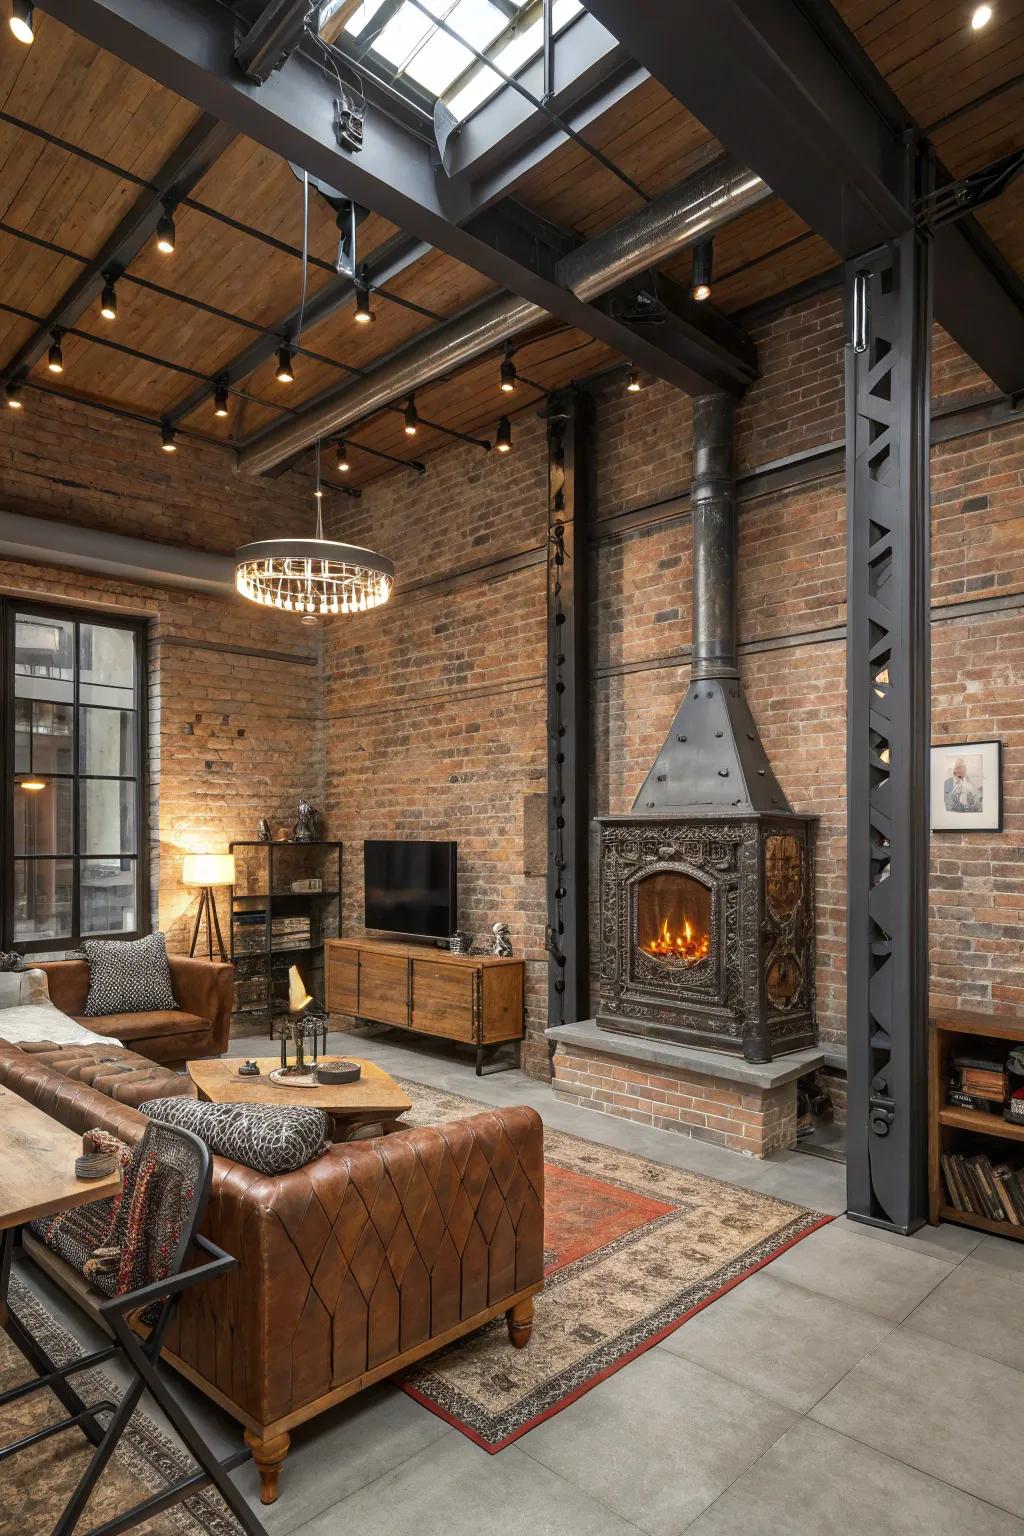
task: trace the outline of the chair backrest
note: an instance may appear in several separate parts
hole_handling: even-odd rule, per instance
[[[122,1292],[180,1273],[209,1196],[212,1174],[212,1158],[206,1145],[190,1131],[152,1121],[136,1149],[125,1180],[117,1218],[115,1239],[122,1252],[116,1290]]]

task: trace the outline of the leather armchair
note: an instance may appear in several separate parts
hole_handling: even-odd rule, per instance
[[[163,1351],[171,1364],[242,1423],[259,1472],[263,1502],[274,1502],[292,1428],[505,1312],[513,1346],[526,1345],[532,1325],[533,1298],[543,1285],[543,1128],[535,1111],[517,1106],[363,1142],[339,1144],[302,1169],[273,1178],[215,1156],[211,1199],[201,1230],[240,1261],[227,1276],[188,1295]],[[147,1123],[138,1112],[56,1072],[10,1046],[0,1046],[0,1081],[78,1132],[99,1125],[132,1142]]]
[[[40,963],[39,968],[47,974],[50,999],[56,1007],[96,1033],[117,1039],[156,1063],[173,1063],[223,1054],[227,1049],[233,1000],[234,967],[230,964],[169,954],[168,959],[174,997],[180,1007],[176,1010],[88,1017],[84,1013],[89,986],[89,964],[82,959]]]

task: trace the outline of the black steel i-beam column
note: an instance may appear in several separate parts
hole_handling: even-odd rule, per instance
[[[929,415],[931,314],[930,242],[913,230],[846,266],[851,333],[846,353],[848,573],[848,950],[847,1007],[849,1092],[848,1205],[853,1219],[908,1233],[926,1219],[926,1053],[928,960],[929,540]]]
[[[548,401],[548,556],[547,560],[548,770],[548,944],[549,957],[548,1026],[586,1019],[589,1010],[588,873],[589,798],[588,785],[589,699],[587,573],[590,513],[589,454],[593,402],[585,392],[569,389]]]

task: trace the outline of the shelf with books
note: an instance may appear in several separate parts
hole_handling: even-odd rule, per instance
[[[1003,1117],[1003,1103],[1011,1088],[1001,1088],[1007,1057],[1016,1044],[1024,1044],[1024,1016],[932,1007],[929,1034],[929,1213],[932,1224],[945,1221],[1024,1242],[1024,1123]]]
[[[323,841],[312,843],[274,842],[238,842],[230,845],[236,861],[236,881],[231,893],[231,956],[236,968],[235,1012],[251,1018],[261,1016],[272,1031],[274,1013],[287,997],[288,965],[297,965],[305,987],[318,1000],[324,997],[324,941],[341,935],[341,900],[343,876],[341,843]],[[314,889],[294,889],[294,884],[315,885]]]

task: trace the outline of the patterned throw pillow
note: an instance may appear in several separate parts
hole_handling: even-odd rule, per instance
[[[133,941],[84,941],[83,949],[90,964],[90,985],[85,1010],[86,1017],[173,1010],[179,1008],[173,994],[164,934],[154,933]]]
[[[146,1101],[138,1106],[141,1112],[154,1119],[193,1132],[215,1153],[266,1174],[280,1174],[300,1168],[321,1154],[330,1144],[330,1119],[322,1110],[303,1106],[268,1106],[200,1102],[188,1097],[168,1097]]]

